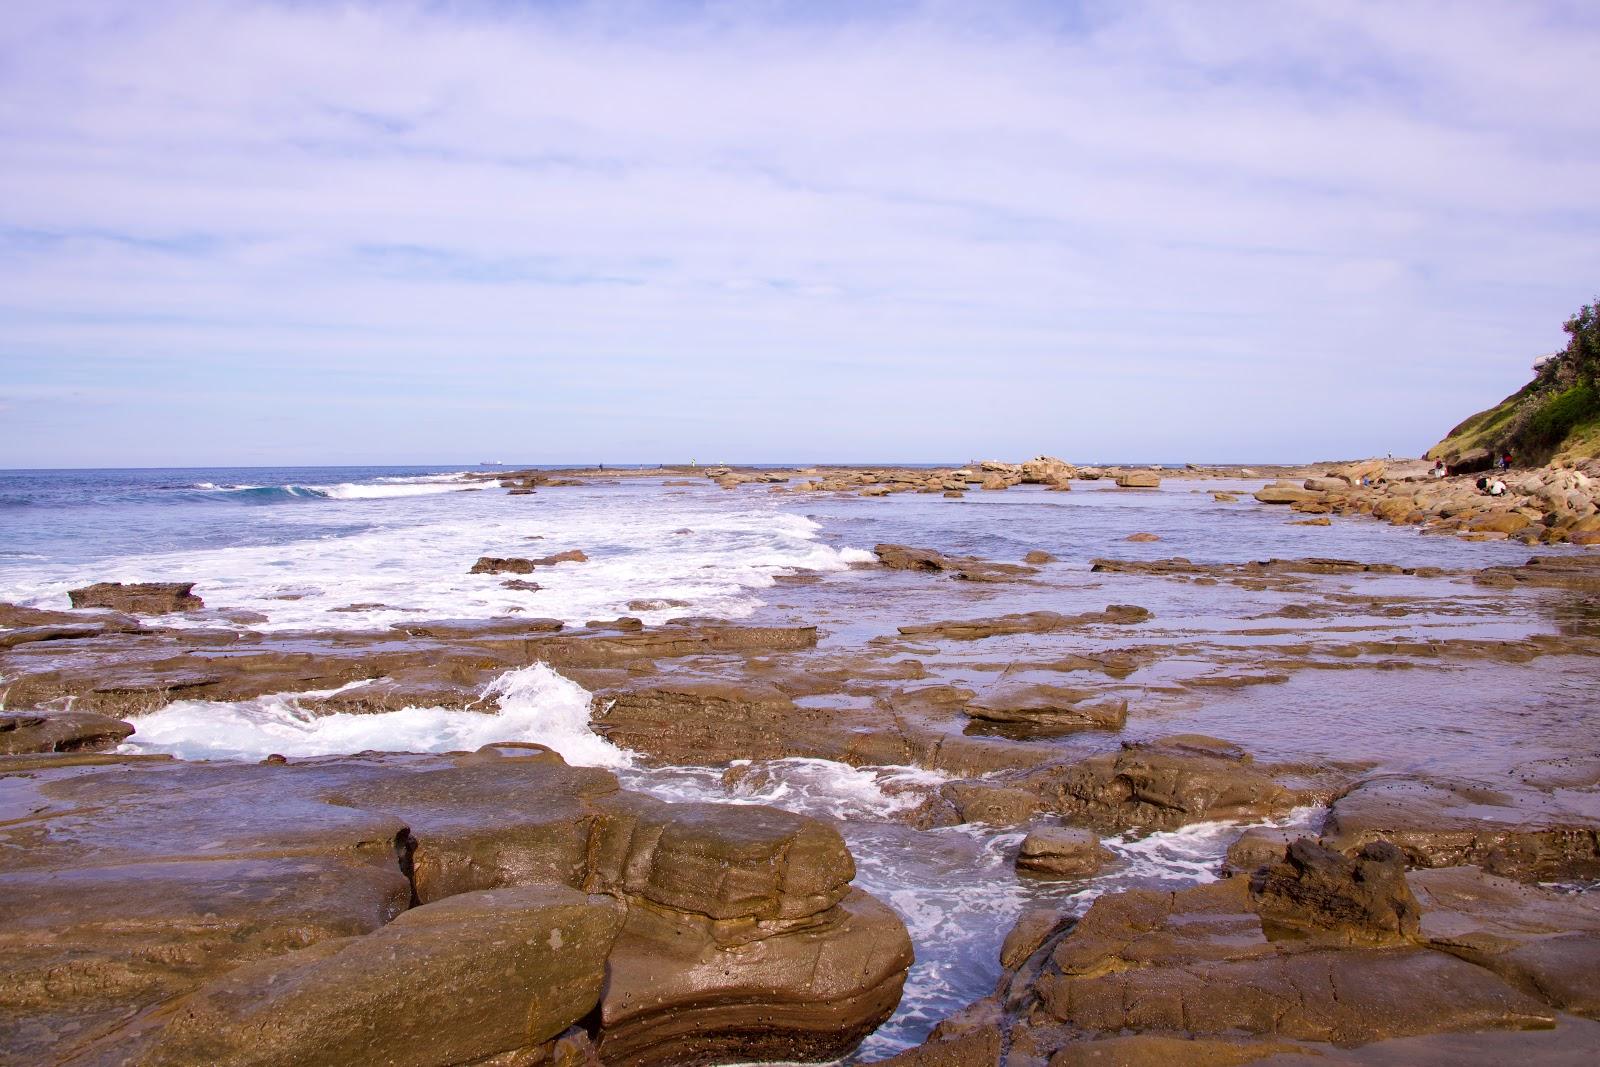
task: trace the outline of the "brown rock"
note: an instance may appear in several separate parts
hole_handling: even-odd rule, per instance
[[[1000,953],[1001,966],[1007,970],[1016,970],[1053,935],[1070,927],[1076,919],[1069,913],[1064,913],[1054,906],[1045,904],[1031,906],[1025,909],[1003,942]]]
[[[86,712],[12,713],[0,712],[0,754],[54,752],[101,751],[113,749],[135,731],[130,724],[116,719]]]
[[[1125,698],[1103,695],[1090,690],[1050,685],[1037,684],[997,688],[984,694],[967,705],[966,712],[969,717],[986,722],[1052,729],[1121,729],[1126,722],[1128,702]]]
[[[1023,558],[1023,563],[1036,565],[1056,562],[1057,558],[1050,553],[1042,550],[1030,550]]]
[[[1228,867],[1235,871],[1252,872],[1259,868],[1282,860],[1290,843],[1302,836],[1299,831],[1273,826],[1256,826],[1247,828],[1229,848],[1226,857]]]
[[[1045,827],[1030,832],[1021,844],[1016,863],[1018,870],[1067,878],[1087,878],[1098,872],[1104,865],[1114,859],[1114,855],[1100,844],[1098,836],[1086,830],[1063,827]]]
[[[885,567],[898,570],[916,570],[934,572],[944,571],[952,567],[951,561],[937,551],[894,544],[877,544],[873,550]]]
[[[840,739],[826,711],[796,705],[792,699],[772,687],[699,679],[654,683],[634,688],[601,691],[596,698],[592,729],[619,746],[644,752],[658,762],[700,764],[725,762],[736,759],[772,759],[793,756],[837,756]]]
[[[480,1062],[491,1057],[530,1052],[554,1040],[593,1009],[600,997],[608,953],[623,921],[622,908],[606,898],[543,886],[470,893],[408,911],[368,936],[338,939],[238,968],[177,1002],[163,1028],[133,1046],[143,1064],[172,1065],[355,1063],[426,1064]]]
[[[1322,494],[1289,484],[1277,483],[1263,487],[1254,494],[1254,498],[1260,503],[1286,505],[1298,502],[1319,500]]]
[[[204,607],[202,599],[192,594],[194,583],[131,583],[104,582],[69,591],[69,597],[73,608],[104,608],[136,615],[151,615],[195,611]]]
[[[1072,763],[1052,764],[1030,773],[1023,781],[1039,791],[1046,808],[1073,822],[1108,831],[1173,829],[1197,821],[1258,819],[1293,808],[1297,796],[1254,766],[1251,756],[1226,742],[1198,735],[1175,735],[1150,742],[1124,743],[1121,750]]]
[[[930,636],[961,640],[972,640],[996,636],[1029,633],[1046,633],[1099,624],[1132,624],[1147,621],[1152,617],[1148,610],[1138,606],[1112,604],[1103,611],[1070,616],[1048,611],[1013,614],[992,618],[899,626],[899,633],[910,636]]]
[[[1548,1025],[1552,1011],[1484,970],[1442,953],[1414,947],[1340,948],[1305,939],[1269,940],[1250,906],[1243,879],[1230,879],[1173,893],[1138,890],[1099,897],[1076,926],[1055,945],[1048,969],[1035,981],[1041,1007],[1055,1019],[1089,1035],[1115,1036],[1132,1030],[1202,1037],[1258,1036],[1353,1045],[1388,1037],[1459,1030]]]
[[[1161,540],[1160,536],[1153,533],[1145,532],[1139,532],[1129,535],[1125,540],[1131,542],[1144,543],[1157,542]]]
[[[505,558],[484,556],[479,558],[468,573],[495,574],[507,573],[524,574],[533,573],[535,566],[534,561],[524,558]]]
[[[578,563],[587,562],[589,558],[583,551],[574,549],[557,553],[536,559],[532,561],[535,566],[551,566],[565,562],[573,562]]]
[[[1322,846],[1307,837],[1292,842],[1279,862],[1258,871],[1251,884],[1256,906],[1266,923],[1358,943],[1404,943],[1417,937],[1420,907],[1406,883],[1404,855],[1386,841],[1369,842],[1352,858]]]
[[[1455,778],[1413,778],[1382,776],[1361,782],[1333,800],[1323,831],[1322,844],[1350,854],[1374,840],[1387,840],[1399,847],[1413,867],[1476,865],[1503,876],[1532,881],[1600,877],[1600,817],[1592,792],[1573,790],[1546,792],[1513,782],[1484,782]]]
[[[1305,1055],[1304,1046],[1282,1041],[1249,1041],[1214,1038],[1180,1038],[1157,1034],[1135,1034],[1073,1043],[1062,1048],[1051,1057],[1047,1067],[1173,1067],[1180,1064],[1184,1067],[1235,1067],[1281,1055]]]
[[[1115,484],[1122,488],[1157,488],[1160,484],[1160,476],[1152,471],[1132,471],[1119,474],[1115,479]]]
[[[1593,980],[1600,971],[1600,902],[1593,893],[1560,893],[1490,875],[1475,867],[1454,867],[1412,872],[1407,878],[1423,909],[1420,935],[1432,946],[1489,969],[1523,991],[1541,997],[1563,1010],[1593,1018],[1600,1016],[1600,985]]]
[[[946,784],[941,791],[953,804],[962,821],[998,826],[1017,826],[1029,820],[1038,808],[1038,796],[1027,790],[985,782],[957,781]]]

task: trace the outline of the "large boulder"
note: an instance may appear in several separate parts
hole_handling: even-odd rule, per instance
[[[1161,481],[1160,476],[1154,471],[1128,471],[1116,475],[1115,484],[1122,488],[1158,488]]]
[[[903,922],[889,909],[860,890],[851,890],[837,905],[815,915],[780,924],[746,940],[720,938],[709,921],[664,921],[649,909],[630,907],[627,925],[611,956],[600,1018],[600,1055],[608,1067],[673,1067],[773,1059],[787,1062],[837,1059],[846,1054],[895,1010],[912,957],[912,947]]]
[[[1113,854],[1101,845],[1099,837],[1088,831],[1066,827],[1044,827],[1030,832],[1021,843],[1016,861],[1017,868],[1022,871],[1065,878],[1085,878],[1093,875],[1114,858]]]
[[[1316,501],[1322,499],[1322,494],[1304,487],[1286,483],[1275,483],[1263,487],[1254,494],[1255,499],[1260,503],[1285,505],[1303,502]]]
[[[1060,486],[1068,484],[1077,474],[1076,468],[1071,464],[1057,458],[1048,456],[1040,456],[1022,463],[1020,469],[1020,479],[1025,484],[1042,484],[1052,486]]]
[[[1353,858],[1324,847],[1307,837],[1291,842],[1280,862],[1259,870],[1251,882],[1257,909],[1267,923],[1297,929],[1313,936],[1330,934],[1345,941],[1365,943],[1405,943],[1417,937],[1420,908],[1405,880],[1405,861],[1400,851],[1385,841],[1366,843]]]
[[[614,901],[561,888],[538,886],[469,893],[407,911],[380,930],[365,936],[337,939],[236,968],[171,1005],[161,1027],[121,1048],[152,1067],[379,1063],[417,1067],[481,1062],[500,1056],[547,1054],[554,1042],[596,1006],[607,975],[607,958],[622,923],[623,909]]]
[[[101,608],[137,615],[152,615],[196,611],[205,607],[202,599],[191,592],[195,583],[135,583],[104,582],[68,591],[72,608]]]

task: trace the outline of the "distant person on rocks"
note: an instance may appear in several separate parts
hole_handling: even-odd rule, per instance
[[[1435,478],[1441,478],[1446,476],[1448,472],[1445,466],[1441,460],[1436,459],[1434,466],[1430,469],[1430,475]]]
[[[1504,470],[1509,470],[1512,464],[1512,455],[1508,449],[1502,453],[1500,460],[1500,467]]]
[[[1497,478],[1493,479],[1482,477],[1477,480],[1476,485],[1481,492],[1491,496],[1502,496],[1506,491],[1505,482]]]

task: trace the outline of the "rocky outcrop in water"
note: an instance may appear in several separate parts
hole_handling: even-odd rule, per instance
[[[572,767],[539,745],[502,745],[455,756],[372,756],[223,766],[116,756],[10,757],[0,764],[0,797],[32,814],[0,828],[0,1030],[12,1057],[95,1062],[110,1049],[148,1063],[479,1062],[500,1056],[531,1063],[593,1040],[606,1064],[673,1065],[775,1057],[833,1058],[847,1051],[894,1008],[912,953],[902,922],[879,903],[849,886],[855,867],[836,830],[816,821],[766,808],[667,804],[620,790],[611,773]],[[590,1019],[587,1036],[569,1030]]]
[[[1118,752],[1041,767],[1022,779],[1040,794],[1047,809],[1061,815],[1067,822],[1104,831],[1173,829],[1194,822],[1224,819],[1255,819],[1284,812],[1295,805],[1298,796],[1255,765],[1251,756],[1228,742],[1196,735],[1179,735],[1148,742],[1126,742]]]
[[[1350,853],[1377,839],[1392,842],[1414,867],[1442,867],[1472,864],[1506,877],[1543,881],[1576,878],[1600,878],[1600,798],[1592,788],[1600,776],[1600,767],[1579,767],[1574,779],[1557,772],[1553,781],[1480,781],[1457,778],[1381,776],[1365,780],[1333,800],[1321,838],[1327,846]]]
[[[73,608],[99,608],[139,615],[154,615],[201,610],[204,606],[202,599],[191,592],[195,583],[135,583],[104,582],[69,591],[69,597]]]
[[[15,713],[0,713],[0,755],[110,750],[133,733],[133,727],[117,719],[85,712],[52,712],[45,714]]]
[[[904,1067],[970,1067],[1009,1064],[1236,1064],[1290,1052],[1316,1054],[1410,1035],[1551,1026],[1559,1011],[1594,1002],[1580,968],[1594,962],[1592,943],[1554,930],[1593,930],[1594,908],[1552,894],[1490,879],[1470,867],[1413,875],[1414,887],[1393,880],[1389,856],[1368,858],[1384,868],[1381,893],[1371,893],[1355,867],[1305,849],[1294,869],[1291,904],[1277,888],[1260,895],[1239,877],[1174,892],[1136,889],[1100,896],[1078,921],[1043,908],[1027,912],[1007,940],[1002,958],[1007,971],[998,993],[940,1024],[927,1043],[888,1062]],[[1346,909],[1351,902],[1404,904],[1408,934],[1352,942],[1350,921],[1398,917],[1385,907]],[[1282,936],[1286,906],[1304,922]],[[1507,905],[1536,905],[1525,920]],[[1419,927],[1413,905],[1425,902]]]
[[[1057,877],[1084,878],[1094,874],[1114,858],[1113,854],[1101,845],[1098,837],[1087,831],[1064,827],[1046,827],[1031,831],[1020,844],[1016,864],[1018,870]]]

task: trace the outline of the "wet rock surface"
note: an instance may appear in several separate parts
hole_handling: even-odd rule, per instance
[[[607,1063],[678,1064],[799,1052],[822,1058],[844,1053],[894,1009],[912,953],[900,918],[848,884],[855,868],[835,829],[773,809],[670,804],[622,791],[609,772],[571,767],[541,746],[513,745],[453,756],[369,756],[255,765],[215,765],[121,757],[15,757],[0,766],[0,802],[27,815],[1,824],[0,1004],[9,1055],[93,1062],[108,1049],[131,1049],[150,1063],[350,1062],[381,1053],[386,1062],[467,1063],[502,1055],[534,1056],[598,1009],[597,1045]]]
[[[99,608],[139,615],[155,615],[199,610],[205,606],[202,599],[192,593],[194,583],[133,583],[104,582],[69,591],[72,608]]]
[[[1368,842],[1351,858],[1306,838],[1292,841],[1281,860],[1258,871],[1250,884],[1256,908],[1268,924],[1318,934],[1329,932],[1351,942],[1405,943],[1417,937],[1420,908],[1405,879],[1406,866],[1402,852],[1387,841]]]
[[[1040,793],[1045,806],[1071,823],[1105,831],[1170,829],[1196,822],[1223,819],[1248,820],[1285,812],[1301,799],[1256,765],[1250,755],[1224,740],[1192,735],[1178,735],[1144,743],[1125,743],[1121,750],[1070,763],[1046,766],[1030,773],[1024,780]]]
[[[1030,832],[1020,845],[1016,863],[1019,870],[1054,876],[1080,878],[1092,875],[1114,858],[1113,854],[1102,846],[1097,836],[1086,831],[1068,828],[1046,827]]]
[[[41,753],[110,750],[133,733],[133,727],[123,721],[90,713],[53,712],[48,714],[0,713],[0,754]]]

